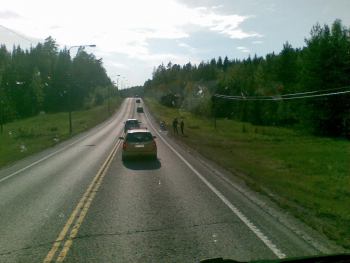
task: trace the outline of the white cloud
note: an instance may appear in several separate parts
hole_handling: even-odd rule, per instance
[[[173,0],[149,0],[145,1],[133,0],[100,0],[99,2],[82,0],[62,0],[54,5],[52,1],[42,0],[25,1],[21,0],[2,0],[1,10],[7,10],[0,13],[0,24],[37,39],[43,39],[51,35],[62,45],[97,44],[96,51],[104,58],[110,53],[117,53],[126,55],[131,59],[146,61],[153,63],[172,60],[175,64],[183,61],[187,62],[195,57],[181,56],[168,52],[154,54],[150,52],[149,39],[160,39],[183,40],[190,37],[195,30],[209,30],[232,39],[255,38],[261,35],[255,32],[246,32],[241,28],[241,24],[251,17],[234,14],[224,15],[218,12],[222,6],[192,8]],[[197,50],[192,47],[183,47],[193,54]],[[7,19],[11,17],[17,19]]]
[[[259,33],[242,31],[239,25],[249,17],[237,15],[223,15],[215,12],[216,7],[210,9],[205,7],[197,8],[191,8],[172,0],[158,0],[138,1],[134,0],[122,1],[112,1],[102,0],[97,4],[93,2],[62,0],[53,8],[51,1],[43,0],[32,1],[8,0],[1,4],[8,14],[16,14],[23,19],[18,19],[7,26],[37,38],[44,38],[51,34],[62,44],[72,45],[92,41],[101,46],[114,51],[123,52],[127,54],[144,53],[149,39],[180,39],[189,37],[190,32],[186,30],[187,26],[191,25],[207,29],[232,38],[239,38],[258,37]],[[5,20],[0,16],[0,24]]]
[[[207,28],[211,30],[227,36],[233,39],[240,39],[252,37],[261,37],[261,35],[255,32],[245,32],[238,26],[243,22],[250,17],[246,16],[242,16],[234,14],[235,15],[224,15],[218,14],[212,11],[207,11],[207,9],[203,10],[198,8],[194,10],[201,10],[195,14],[191,23],[199,26]]]
[[[49,27],[49,29],[56,30],[56,29],[60,29],[62,27],[58,25],[53,25]]]
[[[198,49],[191,46],[183,42],[178,42],[178,46],[182,48],[184,48],[190,52],[194,54],[194,53],[198,53],[199,50]]]
[[[112,61],[111,66],[114,66],[115,68],[124,69],[128,69],[130,68],[126,65],[121,63],[113,62]]]
[[[183,42],[179,42],[178,45],[179,47],[190,48],[191,48],[191,46]]]
[[[238,50],[244,53],[250,53],[250,50],[246,47],[242,46],[238,46],[237,49]]]
[[[210,7],[215,10],[216,9],[220,9],[224,7],[221,3],[220,5],[217,5]]]
[[[0,19],[13,19],[20,18],[20,17],[17,13],[13,11],[6,10],[4,11],[0,11]]]

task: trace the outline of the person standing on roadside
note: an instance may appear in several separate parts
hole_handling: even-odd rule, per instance
[[[176,117],[173,121],[173,124],[174,134],[178,134],[178,121]]]
[[[180,126],[182,135],[184,135],[184,121],[185,120],[181,119]]]

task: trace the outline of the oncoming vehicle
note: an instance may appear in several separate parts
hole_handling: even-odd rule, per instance
[[[156,137],[152,135],[150,131],[146,129],[134,129],[128,131],[125,137],[119,137],[124,140],[122,152],[122,160],[124,161],[130,158],[135,157],[147,157],[156,160],[157,158],[157,146],[155,140]]]
[[[138,114],[139,113],[143,113],[144,111],[142,106],[138,106],[137,109]]]
[[[124,132],[125,134],[128,130],[132,129],[135,129],[140,128],[140,121],[139,121],[136,119],[127,119],[125,122],[124,128]]]

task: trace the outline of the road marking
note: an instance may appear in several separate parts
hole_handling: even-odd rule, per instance
[[[255,197],[250,195],[240,186],[231,181],[215,168],[205,162],[199,158],[196,158],[201,164],[214,173],[222,180],[226,183],[230,185],[246,198],[261,209],[270,216],[274,218],[278,221],[285,227],[298,236],[314,249],[321,253],[325,254],[329,254],[333,251],[323,245],[314,238],[307,234],[306,232],[302,231],[288,221],[283,215],[279,215],[278,211],[276,212],[274,208],[266,206],[266,203]]]
[[[90,134],[87,135],[77,140],[52,153],[34,162],[29,165],[25,166],[25,167],[20,169],[15,172],[0,179],[0,183],[22,172],[28,169],[37,164],[42,162],[51,157],[63,151],[73,145],[81,141],[90,135]]]
[[[43,262],[45,263],[52,262],[55,256],[57,251],[66,238],[69,228],[71,230],[69,235],[62,248],[57,258],[56,262],[62,262],[65,258],[70,248],[73,243],[73,240],[76,236],[81,225],[96,194],[96,193],[100,186],[104,177],[110,166],[116,154],[118,149],[122,142],[119,139],[112,150],[92,181],[77,205],[70,216],[68,220],[59,234],[52,247],[45,258]],[[74,226],[71,228],[71,225],[75,222]]]
[[[158,135],[161,140],[184,162],[199,178],[208,188],[213,191],[225,205],[245,224],[264,244],[280,259],[286,258],[286,255],[271,241],[269,239],[266,235],[247,218],[239,209],[235,206],[218,190],[188,162],[176,149],[171,146],[155,128],[149,118],[147,113],[145,111],[145,115],[150,124],[153,129]]]
[[[89,136],[91,136],[91,132],[87,132],[89,133],[73,142],[54,152],[32,163],[20,169],[15,172],[11,173],[11,174],[4,177],[0,179],[0,183],[1,183],[6,180],[38,164],[61,152],[75,144],[76,144],[87,138]],[[106,124],[100,127],[99,127],[97,131],[101,130],[103,128],[109,124],[111,123],[109,122],[106,123]],[[95,130],[94,132],[96,132]]]

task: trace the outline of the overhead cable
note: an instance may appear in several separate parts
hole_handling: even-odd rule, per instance
[[[232,96],[219,94],[215,94],[212,96],[219,98],[231,100],[246,101],[281,101],[285,100],[302,99],[308,98],[325,97],[344,94],[350,93],[350,90],[347,90],[343,91],[335,92],[316,94],[312,94],[311,92],[307,92],[290,94],[271,96],[248,96],[244,97],[240,96]],[[304,95],[306,96],[301,96],[299,95]],[[310,94],[309,95],[305,95],[306,94]]]

